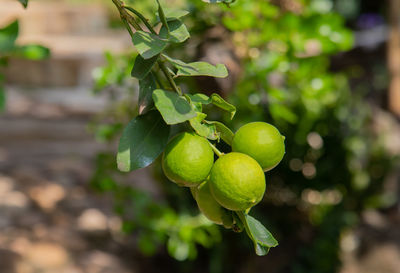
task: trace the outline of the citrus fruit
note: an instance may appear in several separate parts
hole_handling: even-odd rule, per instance
[[[211,192],[217,202],[224,207],[230,210],[239,211],[246,210],[257,204],[262,198],[264,194],[266,185],[264,173],[257,161],[245,154],[234,152],[221,156],[215,163],[210,174],[210,186]]]
[[[195,199],[196,199],[197,189],[196,185],[195,187],[189,187],[189,188],[191,192],[192,197]]]
[[[190,188],[195,190],[192,192],[196,201],[200,211],[210,220],[216,224],[223,225],[228,228],[232,227],[233,224],[233,220],[231,212],[224,208],[215,200],[210,191],[209,182],[207,181],[201,184],[197,187]]]
[[[263,122],[252,122],[241,127],[234,136],[232,144],[232,151],[246,154],[255,159],[260,165],[265,172],[275,167],[282,159],[285,153],[285,148],[284,141],[285,137],[281,135],[277,128],[270,124]]]
[[[165,174],[170,180],[182,186],[195,186],[206,180],[213,165],[214,159],[214,154],[207,140],[193,133],[184,132],[174,137],[167,145],[162,158],[162,167]]]

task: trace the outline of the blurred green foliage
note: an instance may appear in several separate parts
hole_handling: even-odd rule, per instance
[[[166,202],[156,202],[149,193],[129,185],[117,184],[118,179],[115,178],[116,167],[115,164],[115,156],[111,154],[99,154],[96,161],[97,169],[92,179],[92,185],[100,192],[112,192],[115,202],[115,212],[124,219],[123,228],[124,232],[137,234],[138,238],[138,247],[144,255],[154,255],[157,251],[160,245],[165,244],[170,255],[178,260],[192,259],[197,256],[197,252],[196,243],[205,247],[210,247],[215,243],[220,242],[221,237],[217,227],[209,221],[202,214],[193,216],[187,211],[179,214]]]
[[[28,45],[20,46],[15,43],[17,39],[19,34],[19,24],[17,20],[4,27],[0,28],[0,111],[4,110],[6,102],[6,97],[4,87],[5,79],[2,73],[1,69],[7,66],[9,57],[21,58],[33,60],[39,60],[48,57],[50,53],[49,49],[39,45]],[[27,1],[24,2],[27,3]]]
[[[361,212],[367,208],[379,208],[391,206],[396,200],[395,194],[383,191],[384,182],[394,163],[394,159],[386,151],[379,136],[371,130],[372,109],[360,94],[350,91],[347,74],[330,72],[330,56],[351,48],[353,41],[352,32],[345,27],[344,19],[332,10],[332,1],[322,0],[306,0],[292,1],[295,5],[285,6],[283,1],[237,1],[229,8],[224,5],[208,5],[198,0],[169,1],[169,4],[189,10],[191,14],[183,21],[189,26],[192,37],[187,43],[185,49],[170,47],[170,56],[186,54],[186,59],[196,60],[198,53],[195,49],[205,38],[206,32],[216,26],[222,25],[229,30],[229,38],[234,44],[234,54],[239,57],[242,70],[233,91],[229,95],[229,99],[239,109],[233,122],[216,112],[208,113],[215,119],[223,119],[233,130],[250,121],[261,120],[274,123],[286,137],[286,154],[282,163],[275,169],[267,174],[267,191],[263,202],[254,210],[254,214],[267,223],[285,250],[290,247],[291,253],[279,253],[285,256],[285,263],[278,265],[280,272],[313,273],[336,272],[340,265],[339,253],[341,237],[344,231],[357,223]],[[196,257],[196,243],[205,247],[215,246],[215,251],[206,252],[203,267],[211,272],[234,272],[235,268],[229,265],[229,260],[246,259],[252,255],[251,245],[244,242],[236,243],[231,240],[225,240],[219,245],[221,230],[198,215],[188,191],[176,187],[163,176],[158,161],[150,167],[161,196],[152,196],[135,186],[135,179],[117,172],[114,153],[98,155],[97,169],[91,184],[101,191],[110,191],[114,194],[117,211],[125,221],[125,231],[139,235],[138,247],[147,255],[161,250],[157,248],[165,243],[170,255],[179,260]],[[121,133],[122,128],[137,112],[135,101],[138,94],[137,83],[129,77],[133,65],[132,54],[116,57],[108,53],[106,66],[95,71],[96,87],[97,92],[109,92],[112,105],[90,125],[99,140],[112,141]],[[135,8],[155,14],[156,8],[152,1],[129,1]],[[182,84],[192,93],[203,91],[196,81],[184,80]],[[219,148],[226,151],[227,147],[222,142]],[[219,255],[216,262],[215,253],[227,252]]]

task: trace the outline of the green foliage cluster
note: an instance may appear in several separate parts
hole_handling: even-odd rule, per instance
[[[124,219],[123,227],[123,231],[129,233],[135,232],[138,237],[138,247],[144,255],[152,255],[156,254],[160,245],[166,244],[169,254],[173,257],[178,260],[194,259],[197,255],[197,251],[196,244],[206,247],[211,247],[212,245],[221,241],[221,236],[217,227],[201,214],[194,216],[188,211],[182,212],[178,214],[165,200],[160,202],[155,202],[153,197],[148,192],[135,188],[128,184],[124,185],[123,180],[130,180],[125,175],[117,178],[115,175],[115,156],[112,154],[105,154],[103,153],[98,155],[96,164],[97,169],[92,179],[92,186],[100,192],[112,193],[115,201],[115,212]]]
[[[288,272],[335,272],[339,265],[340,238],[343,231],[357,223],[360,213],[367,208],[378,208],[390,206],[396,199],[395,195],[383,192],[383,183],[393,163],[393,159],[388,155],[368,125],[372,115],[370,107],[359,94],[352,93],[348,87],[347,74],[330,72],[330,56],[351,48],[353,40],[352,34],[345,26],[343,18],[332,11],[331,1],[319,0],[300,0],[292,9],[266,1],[237,1],[228,7],[207,5],[197,0],[188,0],[180,4],[191,13],[184,19],[192,36],[201,40],[208,29],[221,24],[229,31],[243,69],[242,74],[229,98],[229,103],[238,106],[234,120],[205,106],[211,103],[209,97],[203,97],[199,94],[188,102],[200,100],[208,104],[201,103],[210,118],[222,120],[230,127],[235,129],[248,121],[262,120],[277,124],[286,138],[286,154],[282,164],[273,171],[267,185],[267,196],[259,208],[253,209],[256,215],[269,221],[269,227],[283,244],[289,245],[295,240],[295,253],[288,257],[290,261],[283,268]],[[178,218],[186,219],[187,213],[193,213],[188,207],[191,203],[182,193],[181,189],[161,186],[168,202],[161,205],[173,208]],[[117,108],[118,114],[108,111],[108,125],[100,124],[93,127],[100,139],[114,139],[121,131],[121,116],[126,118],[133,111],[131,106],[129,114]],[[107,78],[108,86],[126,87],[121,83],[131,76],[129,62],[124,62],[122,69],[109,62],[107,67],[97,75],[99,79]],[[197,121],[190,119],[192,128],[211,138],[217,131],[225,142],[230,144],[231,134],[222,123],[206,121],[201,125],[212,124],[217,125],[211,131],[204,127],[196,130]],[[194,59],[195,55],[190,50],[185,51],[172,45],[167,48],[169,56],[181,56],[186,53],[187,59]],[[172,61],[169,70],[173,78],[185,74],[173,57],[160,57]],[[203,89],[190,79],[181,76],[178,80],[192,90]],[[115,164],[106,168],[99,166],[98,170],[107,170],[109,179],[117,181]],[[310,233],[312,238],[306,241],[298,234],[300,229]],[[135,6],[152,6],[152,1],[133,2]],[[156,161],[154,168],[156,178],[164,179],[158,171],[160,164]],[[144,225],[135,232],[154,232],[148,226]],[[102,182],[97,176],[92,183],[101,188]],[[169,93],[158,92],[155,96],[168,97]],[[146,69],[140,69],[132,75],[138,76]],[[230,149],[222,143],[219,148],[225,151]],[[131,81],[130,90],[135,90],[135,83]],[[119,56],[115,60],[124,60],[128,56]],[[152,52],[144,45],[142,52]],[[141,219],[133,218],[133,222],[140,223]],[[143,106],[148,105],[143,95]],[[201,123],[203,115],[197,115]],[[156,200],[148,199],[150,205]],[[195,257],[187,254],[186,259]],[[193,241],[187,240],[189,246]]]
[[[281,198],[279,192],[286,191],[293,197],[271,201],[279,204],[276,209],[289,208],[287,212],[299,210],[298,206],[306,205],[307,223],[316,234],[311,244],[304,244],[300,249],[292,268],[292,272],[334,272],[339,264],[339,245],[341,232],[356,223],[360,212],[367,208],[377,208],[390,206],[396,199],[392,194],[383,192],[383,182],[394,161],[384,150],[382,144],[369,126],[372,115],[370,107],[359,94],[352,93],[349,88],[346,75],[342,73],[333,73],[329,71],[330,60],[328,56],[351,48],[353,39],[350,31],[345,27],[343,19],[331,10],[330,1],[299,1],[302,5],[292,12],[284,12],[276,6],[267,1],[239,1],[222,19],[225,26],[240,35],[237,39],[237,46],[242,46],[247,53],[243,59],[245,75],[239,82],[231,99],[235,104],[240,106],[237,119],[244,121],[258,119],[265,119],[277,124],[287,138],[286,156],[277,173],[271,177],[271,188],[277,188],[277,199]],[[293,226],[295,219],[284,219],[276,216],[278,229],[285,222]],[[327,197],[329,193],[338,197],[331,200]],[[287,235],[296,232],[292,229],[287,230]]]

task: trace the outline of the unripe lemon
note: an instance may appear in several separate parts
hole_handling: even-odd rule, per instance
[[[241,127],[234,136],[232,144],[232,151],[246,154],[255,159],[260,165],[265,172],[275,167],[282,159],[285,153],[285,148],[284,141],[285,137],[281,135],[277,128],[270,124],[263,122],[252,122]]]
[[[217,202],[224,207],[230,210],[239,211],[247,210],[258,203],[262,198],[264,194],[266,185],[264,173],[257,161],[245,154],[233,152],[222,156],[215,162],[210,174],[210,184],[211,192]]]
[[[174,137],[167,145],[162,158],[162,167],[165,174],[170,180],[181,186],[195,186],[206,180],[213,165],[214,159],[214,154],[207,140],[193,133],[188,133],[184,132]]]
[[[210,220],[216,224],[223,225],[227,228],[231,228],[233,224],[233,218],[231,212],[224,208],[215,200],[210,191],[209,182],[207,181],[201,184],[197,187],[192,187],[191,189],[200,211]]]

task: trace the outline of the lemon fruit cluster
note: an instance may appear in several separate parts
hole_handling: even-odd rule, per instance
[[[265,193],[266,183],[264,172],[274,168],[283,158],[285,151],[284,138],[274,126],[264,122],[252,122],[241,127],[234,136],[232,142],[232,152],[222,155],[214,163],[214,153],[211,145],[208,140],[194,133],[181,133],[176,136],[168,143],[162,158],[162,167],[165,174],[170,180],[181,186],[190,187],[193,196],[196,201],[200,211],[210,220],[217,224],[230,228],[234,225],[233,211],[246,211],[261,201]]]

